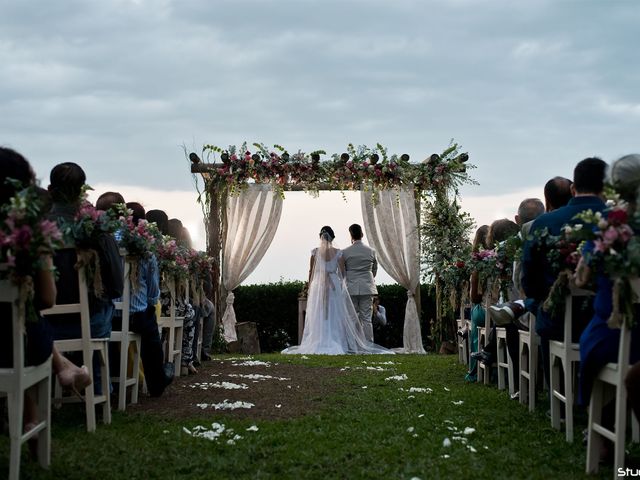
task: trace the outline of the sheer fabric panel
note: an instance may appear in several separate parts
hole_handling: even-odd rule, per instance
[[[227,199],[227,227],[223,255],[223,284],[228,294],[226,300],[226,307],[222,320],[225,341],[229,342],[237,340],[233,290],[239,286],[253,271],[262,259],[272,242],[278,227],[282,211],[282,198],[272,190],[271,185],[261,184],[251,184],[238,195],[230,195]]]
[[[377,204],[373,203],[371,191],[361,191],[361,202],[365,231],[370,244],[375,248],[379,264],[394,280],[407,289],[408,297],[405,314],[403,334],[403,353],[426,353],[422,345],[421,331],[414,294],[419,282],[420,271],[419,254],[419,239],[413,187],[403,189],[383,190],[376,192]]]

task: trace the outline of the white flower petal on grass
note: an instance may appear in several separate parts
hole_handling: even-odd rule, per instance
[[[385,381],[393,380],[398,381],[403,381],[408,380],[408,378],[406,374],[402,374],[400,375],[391,376],[386,378],[385,377]]]
[[[450,455],[446,454],[444,454],[440,457],[446,459],[450,458]]]
[[[490,449],[489,448],[489,447],[485,445],[485,446],[482,447],[486,450]]]
[[[247,360],[242,362],[236,363],[238,362],[232,362],[233,367],[234,366],[263,366],[270,367],[272,363],[256,360]]]
[[[410,395],[406,398],[409,399],[413,399],[416,397],[414,395]]]
[[[196,406],[202,409],[206,409],[208,406],[208,404],[204,403],[200,403],[202,404],[196,404]]]
[[[458,406],[463,404],[465,402],[462,400],[458,400],[460,401],[452,401],[453,406],[454,405],[457,405]]]
[[[281,408],[282,404],[277,404],[276,403],[275,408]]]
[[[360,388],[365,389],[369,388],[367,387],[369,386],[363,386]]]
[[[407,390],[411,393],[432,393],[433,391],[431,388],[427,387],[412,387]]]
[[[226,398],[223,402],[215,404],[197,404],[198,407],[202,409],[213,408],[216,410],[233,410],[241,408],[249,409],[255,406],[253,403],[239,401],[229,402]]]
[[[464,431],[464,435],[469,435],[475,432],[476,431],[475,428],[469,427],[465,427]]]
[[[451,441],[447,436],[443,441],[442,445],[446,448],[451,447]]]
[[[450,389],[448,387],[444,387],[444,390],[448,392],[450,392]]]
[[[168,434],[171,432],[168,430],[163,430],[163,434]]]
[[[260,429],[255,425],[253,425],[249,427],[245,430],[248,431],[257,431]]]
[[[415,430],[414,427],[408,427],[407,430],[408,433],[412,433]]]
[[[183,432],[189,435],[191,435],[191,431],[189,430],[185,427],[183,427]]]
[[[469,445],[467,445],[467,448],[473,453],[477,453],[477,451],[473,446]]]
[[[412,436],[412,437],[417,438],[418,436],[417,432],[416,434],[415,432]]]
[[[425,414],[420,414],[419,413],[418,418],[420,418],[424,417]]]
[[[456,428],[451,426],[447,426],[446,428],[451,431],[455,432],[456,430]]]
[[[281,381],[287,381],[291,380],[290,378],[280,377],[275,377],[270,375],[256,374],[228,374],[227,376],[235,378],[244,378],[254,380],[260,380],[275,379]]]
[[[446,419],[448,420],[444,420],[444,424],[445,423],[453,424],[454,422],[450,420]]]

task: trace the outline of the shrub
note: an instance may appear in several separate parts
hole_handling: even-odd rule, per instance
[[[238,322],[251,321],[256,322],[262,352],[274,352],[298,343],[298,296],[304,285],[303,281],[281,281],[276,283],[242,286],[234,290],[235,298],[234,306]],[[406,289],[396,284],[378,286],[380,304],[386,308],[387,318],[387,326],[374,326],[374,338],[376,343],[389,348],[402,346],[404,315],[407,298]],[[431,285],[421,285],[421,302],[422,308],[421,323],[423,343],[428,346],[429,322],[435,311],[435,297]]]

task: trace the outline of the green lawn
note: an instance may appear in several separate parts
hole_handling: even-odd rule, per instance
[[[322,397],[318,409],[303,417],[289,420],[239,420],[213,411],[210,420],[173,420],[146,415],[114,412],[112,425],[99,425],[95,434],[85,433],[82,415],[70,407],[54,414],[52,467],[46,472],[23,456],[23,478],[51,479],[174,478],[204,479],[275,478],[357,479],[362,478],[423,479],[440,478],[584,478],[585,449],[580,440],[584,421],[577,423],[576,443],[566,444],[563,433],[553,430],[545,415],[546,405],[541,404],[534,414],[496,388],[463,383],[464,367],[457,364],[455,356],[353,356],[300,358],[273,354],[254,357],[274,362],[331,367],[351,366],[348,372],[335,380],[343,384],[337,393]],[[226,442],[232,437],[225,432],[218,441],[190,437],[182,427],[192,430],[197,425],[209,426],[211,422],[220,422],[243,437],[231,445]],[[0,479],[7,474],[8,440],[6,436],[0,438]],[[383,365],[392,371],[379,372],[353,368],[363,366],[363,362],[393,361],[396,365]],[[611,478],[612,466],[601,467],[600,478]],[[385,380],[389,376],[403,374],[409,378],[405,381]],[[410,387],[430,388],[432,392],[408,393]],[[451,447],[442,446],[446,437],[451,441]],[[252,425],[257,425],[258,431],[246,431]],[[464,435],[465,427],[476,430]]]

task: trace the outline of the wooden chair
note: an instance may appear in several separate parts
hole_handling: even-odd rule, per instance
[[[627,322],[634,320],[625,317],[620,328],[620,337],[617,363],[609,363],[603,367],[594,380],[589,407],[588,430],[588,440],[586,466],[586,473],[597,473],[599,466],[599,456],[603,438],[607,438],[614,443],[614,478],[620,468],[624,469],[625,444],[628,413],[627,404],[627,393],[624,379],[630,367],[629,362],[630,355],[631,333]],[[602,411],[604,406],[612,400],[615,402],[615,417],[613,431],[602,425]],[[637,440],[637,420],[634,415],[630,413],[633,418],[634,439]]]
[[[130,310],[131,288],[130,274],[132,270],[132,261],[126,259],[126,255],[122,252],[124,264],[124,284],[123,295],[121,301],[115,303],[115,309],[121,311],[121,330],[113,330],[109,341],[113,344],[118,344],[119,350],[119,371],[118,376],[111,377],[111,383],[118,383],[118,410],[125,411],[127,402],[126,403],[127,388],[131,387],[131,403],[134,404],[138,403],[140,365],[141,339],[140,335],[129,330],[130,322]],[[131,347],[132,353],[132,363],[131,376],[128,375],[129,367],[129,353]]]
[[[573,414],[574,392],[574,380],[580,359],[579,343],[572,342],[572,323],[573,311],[572,306],[574,298],[592,296],[593,292],[579,289],[571,285],[571,293],[565,297],[564,336],[564,341],[551,340],[549,344],[550,358],[550,397],[551,423],[553,427],[559,430],[561,426],[561,413],[562,405],[565,405],[565,425],[567,442],[573,442]],[[561,392],[563,386],[565,393]]]
[[[98,355],[101,372],[102,395],[95,395],[93,384],[85,389],[84,396],[86,415],[87,430],[92,433],[96,428],[96,418],[95,407],[102,404],[103,418],[103,423],[111,424],[110,385],[108,347],[109,338],[91,338],[88,294],[85,271],[85,267],[80,267],[78,271],[79,297],[79,303],[71,304],[57,305],[41,312],[45,315],[80,314],[81,337],[75,339],[57,340],[53,343],[61,353],[72,352],[82,352],[82,363],[86,365],[93,381],[93,356],[95,351]],[[62,397],[61,387],[56,383],[55,403],[59,404],[63,402],[76,401],[74,397]]]
[[[38,449],[37,454],[40,465],[45,468],[50,465],[51,443],[51,356],[42,364],[34,366],[24,366],[25,361],[24,340],[23,335],[25,324],[25,286],[18,287],[8,280],[0,280],[0,302],[11,304],[11,319],[2,319],[6,322],[12,321],[13,364],[11,368],[0,368],[0,394],[7,397],[10,443],[9,480],[16,480],[20,479],[20,464],[22,444],[33,437],[37,437],[38,443]],[[25,390],[35,386],[38,416],[39,420],[36,426],[27,432],[23,431],[23,419]]]
[[[535,330],[535,316],[529,312],[525,314],[529,321],[529,331],[519,330],[519,355],[520,359],[519,374],[519,402],[524,405],[528,405],[529,411],[533,412],[535,410],[536,394],[536,382],[538,363],[538,348],[539,340]]]
[[[468,344],[466,339],[459,335],[457,336],[458,356],[458,360],[460,364],[467,365],[468,363],[468,352],[467,348]],[[463,318],[456,319],[458,331],[463,331],[466,327],[466,320]]]
[[[158,326],[160,330],[166,330],[167,336],[167,345],[165,353],[166,362],[174,362],[175,368],[175,377],[180,376],[180,370],[182,354],[182,346],[184,322],[184,317],[176,317],[176,281],[174,277],[166,279],[170,297],[169,316],[160,316],[158,319]]]

